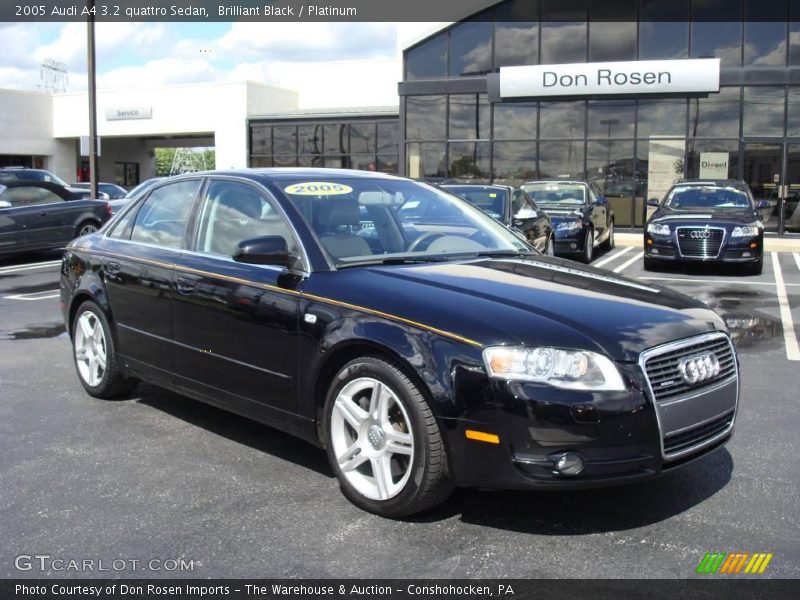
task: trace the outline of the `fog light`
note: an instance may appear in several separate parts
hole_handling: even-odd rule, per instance
[[[577,454],[569,452],[549,456],[549,458],[554,462],[554,469],[557,474],[572,476],[577,475],[584,469],[584,460]]]
[[[570,248],[574,250],[577,249],[577,244],[575,243],[571,243],[570,246]]]
[[[659,250],[656,248],[652,248],[651,251],[652,254],[659,254]]]
[[[743,253],[742,251],[742,257],[750,257],[751,255],[752,254],[748,251],[744,251]]]

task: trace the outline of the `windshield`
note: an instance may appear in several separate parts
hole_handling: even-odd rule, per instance
[[[711,185],[703,186],[680,186],[672,188],[663,205],[673,209],[688,210],[733,209],[742,209],[751,208],[749,197],[745,191],[734,187]]]
[[[487,214],[497,219],[502,219],[504,214],[504,206],[506,199],[506,191],[499,188],[476,188],[472,186],[449,186],[441,186],[448,191],[454,193],[463,198]]]
[[[160,180],[160,178],[151,178],[139,184],[128,192],[125,196],[125,198],[133,198],[137,196],[142,192]]]
[[[534,200],[537,204],[582,205],[585,203],[586,195],[586,186],[580,183],[560,182],[533,182],[526,183],[521,186]]]
[[[489,253],[514,254],[533,251],[531,247],[502,225],[460,198],[419,182],[401,179],[342,178],[280,180],[279,186],[301,212],[323,246],[339,266],[351,264],[409,260],[444,259],[451,256]]]

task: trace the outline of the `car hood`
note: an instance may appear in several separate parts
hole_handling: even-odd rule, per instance
[[[650,220],[652,222],[656,221],[666,223],[681,223],[686,222],[698,225],[718,225],[727,223],[733,225],[750,224],[760,219],[758,213],[752,209],[734,210],[727,209],[682,211],[665,208],[661,208],[654,213]]]
[[[620,361],[636,361],[643,350],[667,342],[714,330],[726,330],[723,320],[701,302],[662,287],[628,279],[600,269],[579,266],[572,262],[552,257],[523,257],[414,265],[361,267],[325,274],[334,277],[337,299],[396,316],[473,340],[484,346],[498,344],[549,345],[598,351]]]

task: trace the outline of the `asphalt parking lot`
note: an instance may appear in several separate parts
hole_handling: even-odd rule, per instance
[[[598,256],[593,264],[632,277],[673,287],[705,301],[725,317],[739,348],[742,371],[741,403],[734,440],[723,449],[655,481],[599,491],[532,493],[461,490],[435,511],[403,522],[385,520],[360,511],[343,499],[323,452],[284,433],[144,384],[128,400],[105,402],[88,397],[77,380],[58,306],[58,252],[0,261],[0,540],[0,577],[39,577],[47,572],[15,570],[14,558],[21,554],[44,554],[66,559],[191,560],[192,571],[123,570],[119,576],[266,577],[473,577],[690,578],[706,552],[774,552],[774,557],[762,577],[800,577],[800,406],[797,377],[800,372],[800,253],[766,255],[763,275],[749,276],[703,269],[644,272],[639,248],[625,247]],[[93,573],[49,572],[54,575],[87,577]]]

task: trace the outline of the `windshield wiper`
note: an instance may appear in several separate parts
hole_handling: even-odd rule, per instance
[[[497,258],[519,256],[538,256],[541,254],[537,251],[497,250],[488,250],[484,251],[480,251],[469,254],[472,256]]]
[[[414,256],[396,257],[376,258],[359,261],[348,262],[336,265],[338,269],[363,266],[378,265],[391,265],[414,264],[418,264],[434,262],[444,262],[449,260],[453,257],[441,255],[433,255],[429,256]]]

